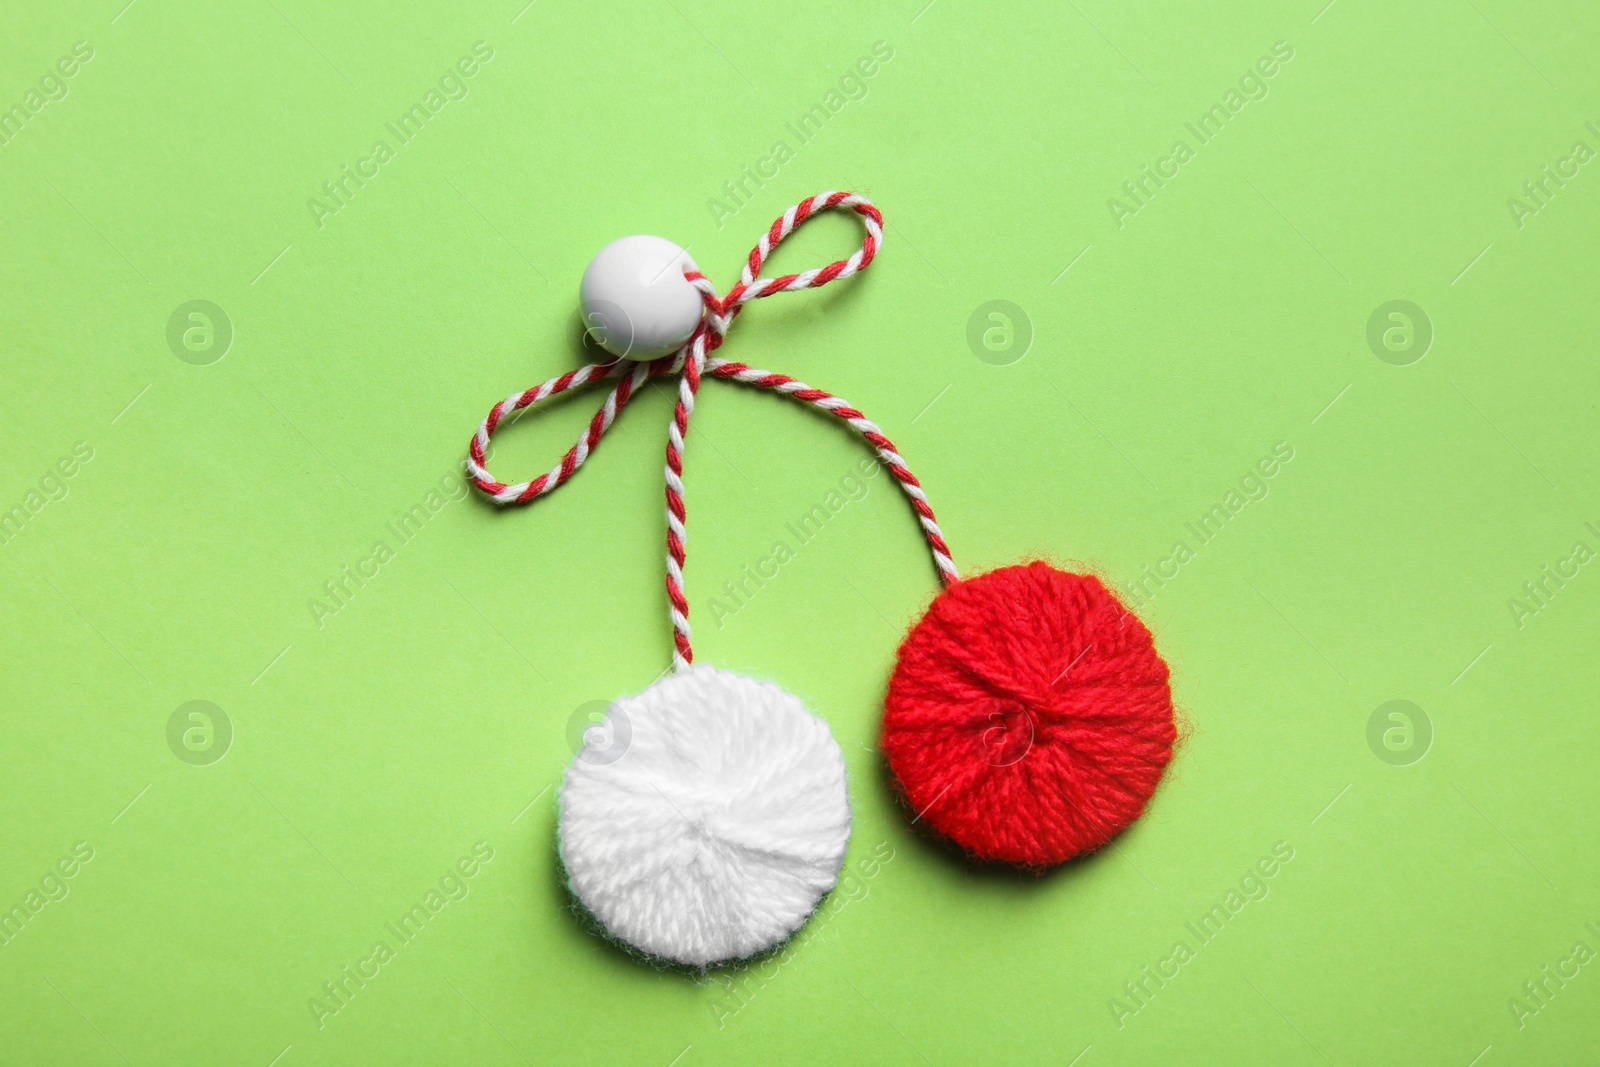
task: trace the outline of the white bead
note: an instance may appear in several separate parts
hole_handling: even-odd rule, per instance
[[[837,880],[851,830],[845,762],[826,724],[809,713],[800,700],[774,684],[699,664],[659,680],[637,695],[611,702],[602,738],[587,738],[566,773],[560,794],[559,849],[572,891],[611,936],[651,956],[694,967],[750,957],[780,944],[800,927]]]
[[[657,236],[635,235],[617,239],[603,247],[592,259],[581,279],[581,307],[585,324],[596,341],[614,355],[635,360],[653,359],[676,351],[691,335],[703,316],[701,294],[684,278],[685,269],[698,269],[686,251],[673,242]]]

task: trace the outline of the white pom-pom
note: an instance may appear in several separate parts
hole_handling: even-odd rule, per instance
[[[700,664],[661,679],[639,694],[612,702],[603,730],[593,730],[566,773],[560,799],[560,851],[573,892],[612,936],[645,953],[692,967],[750,957],[779,944],[801,926],[837,879],[849,837],[850,817],[844,761],[828,727],[783,688]]]

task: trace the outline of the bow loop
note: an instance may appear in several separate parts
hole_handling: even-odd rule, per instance
[[[674,663],[681,668],[692,661],[687,597],[684,592],[682,570],[686,556],[686,517],[681,476],[684,440],[703,373],[792,396],[842,420],[872,446],[880,461],[896,479],[912,504],[942,579],[948,585],[960,577],[920,484],[880,428],[842,399],[786,376],[713,357],[740,311],[749,302],[778,293],[815,288],[860,272],[873,262],[883,238],[881,213],[868,199],[855,193],[828,191],[799,202],[777,219],[748,255],[738,282],[722,297],[699,270],[685,270],[685,279],[700,293],[704,308],[701,321],[684,345],[669,356],[646,362],[625,359],[583,366],[498,402],[479,426],[470,443],[464,468],[474,485],[497,505],[526,505],[558,488],[576,473],[641,386],[652,377],[671,375],[678,377],[678,396],[668,434],[665,474],[666,494],[667,588],[675,641]],[[551,470],[523,483],[505,484],[494,478],[487,469],[489,440],[504,423],[539,402],[591,382],[619,378],[577,442]],[[848,209],[861,217],[865,232],[861,246],[847,258],[801,272],[772,277],[759,274],[767,258],[784,239],[818,211]]]

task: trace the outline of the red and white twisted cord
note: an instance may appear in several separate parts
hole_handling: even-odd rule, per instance
[[[713,375],[741,383],[769,389],[806,402],[841,419],[872,445],[880,460],[896,479],[912,504],[943,580],[947,584],[958,579],[959,575],[925,493],[920,484],[892,443],[877,425],[844,400],[785,375],[752,368],[740,363],[713,357],[706,365]]]
[[[474,485],[496,503],[501,505],[526,504],[562,485],[581,466],[644,379],[670,370],[671,358],[646,364],[622,360],[607,364],[589,364],[507,398],[495,405],[478,428],[470,443],[465,468]],[[624,379],[609,393],[584,434],[552,470],[532,480],[508,485],[495,479],[485,466],[490,438],[508,415],[514,416],[531,405],[591,381],[625,375]]]
[[[846,401],[790,377],[711,356],[725,342],[727,331],[746,303],[774,294],[812,288],[854,275],[870,264],[882,242],[882,216],[868,199],[854,193],[824,192],[797,203],[776,220],[748,256],[737,285],[720,298],[707,278],[695,270],[686,271],[685,277],[702,295],[705,316],[688,341],[673,355],[649,362],[622,360],[607,364],[590,364],[498,402],[472,437],[465,466],[472,483],[498,505],[526,505],[565,483],[581,467],[644,380],[671,372],[679,375],[678,395],[668,433],[665,472],[666,518],[666,583],[674,634],[674,666],[680,668],[692,662],[691,626],[683,573],[686,557],[686,512],[682,478],[685,438],[703,373],[793,397],[839,418],[871,445],[911,501],[944,585],[957,581],[959,576],[924,490],[883,430]],[[550,471],[524,483],[502,484],[486,468],[489,440],[506,419],[543,400],[594,380],[620,378],[580,439]],[[773,278],[758,276],[764,261],[782,240],[817,211],[844,208],[860,216],[866,231],[861,248],[846,258],[823,267]]]

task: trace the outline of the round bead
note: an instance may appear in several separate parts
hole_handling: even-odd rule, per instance
[[[586,328],[600,345],[616,356],[636,360],[650,360],[673,352],[687,341],[702,318],[703,305],[700,293],[684,278],[684,271],[698,268],[685,250],[667,239],[649,235],[632,235],[610,242],[593,257],[584,274],[581,285],[581,307]]]

